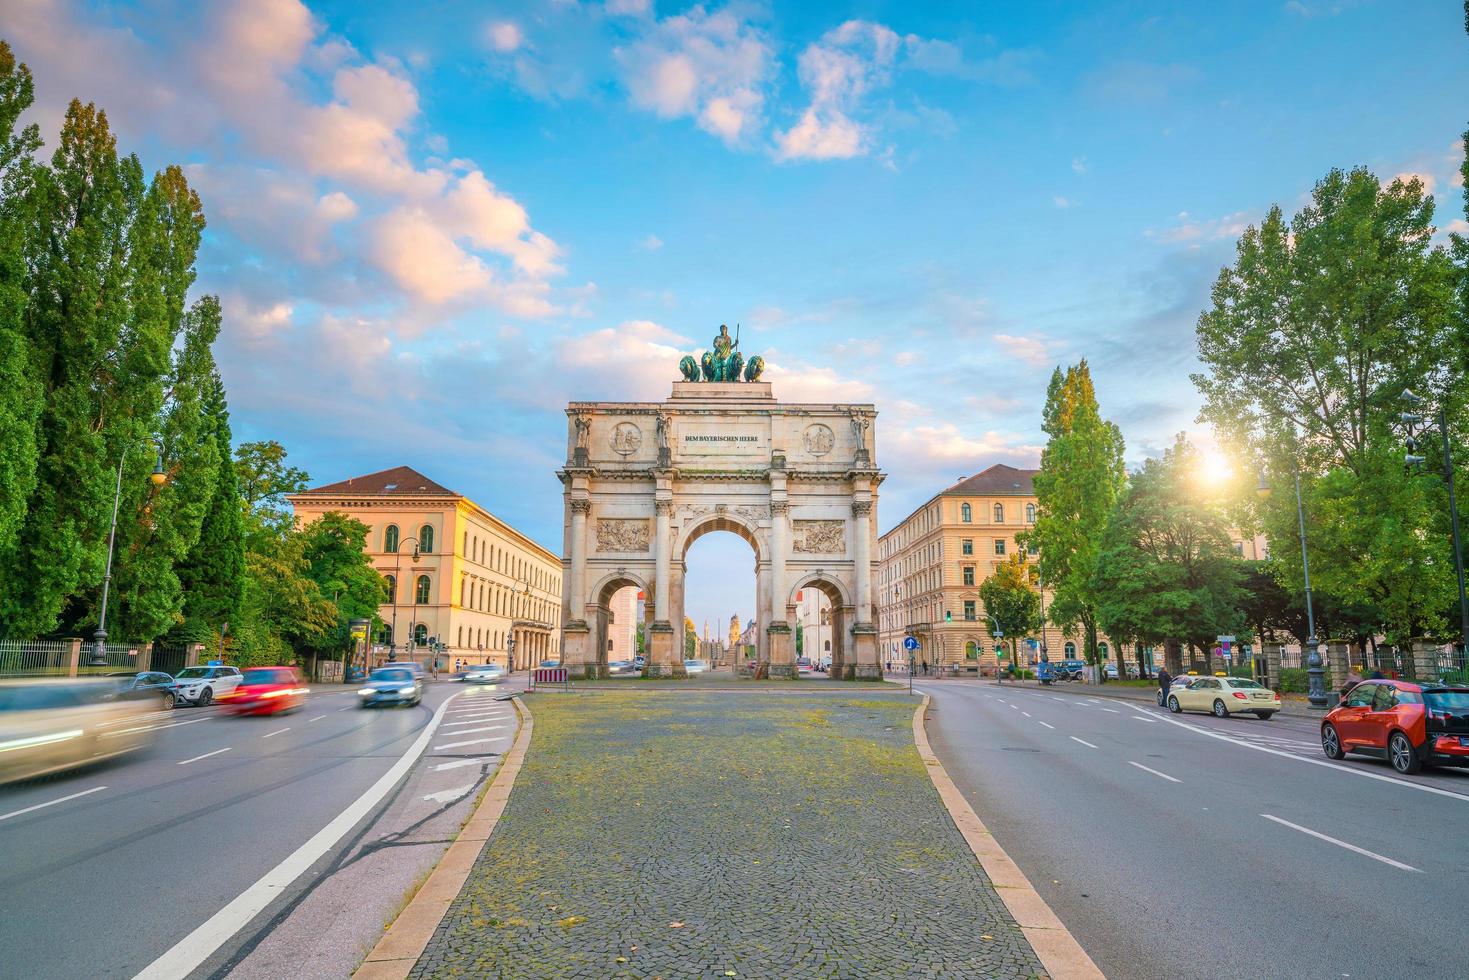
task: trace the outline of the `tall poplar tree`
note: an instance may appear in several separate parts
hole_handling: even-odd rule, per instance
[[[226,623],[232,623],[237,631],[240,627],[240,615],[245,586],[245,561],[243,516],[232,457],[231,431],[224,389],[216,370],[205,393],[204,413],[208,421],[209,438],[219,462],[198,538],[177,570],[184,595],[183,623],[178,635],[181,640],[199,641],[218,634]]]
[[[1102,419],[1086,360],[1061,372],[1059,368],[1053,374],[1043,415],[1043,428],[1049,437],[1034,484],[1039,509],[1034,527],[1016,537],[1025,545],[1039,548],[1040,581],[1054,596],[1046,615],[1067,633],[1080,628],[1086,661],[1094,665],[1100,662],[1093,569],[1110,513],[1125,485],[1124,442],[1117,425]]]

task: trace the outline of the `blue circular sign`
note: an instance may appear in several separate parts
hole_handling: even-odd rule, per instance
[[[915,637],[909,636],[904,638],[904,648],[909,651],[913,651],[919,649],[919,642]]]

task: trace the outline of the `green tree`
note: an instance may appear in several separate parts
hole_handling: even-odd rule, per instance
[[[698,637],[696,627],[692,620],[685,616],[684,625],[684,637],[683,642],[685,659],[692,659],[696,657]]]
[[[365,548],[370,529],[368,525],[340,512],[327,512],[297,533],[302,538],[302,555],[306,562],[306,574],[316,585],[322,597],[330,599],[335,619],[334,626],[315,635],[300,637],[300,644],[319,653],[339,653],[349,647],[348,622],[354,618],[366,618],[378,625],[377,614],[387,582],[373,567]]]
[[[262,531],[277,533],[292,523],[292,515],[286,496],[308,489],[310,478],[306,472],[286,463],[287,452],[278,441],[270,440],[242,443],[235,451],[235,464],[239,494],[246,519],[247,531],[252,534]]]
[[[205,413],[209,421],[209,437],[220,465],[216,467],[213,487],[197,541],[177,570],[184,595],[184,623],[178,634],[178,640],[200,641],[221,630],[226,622],[238,629],[246,581],[246,567],[242,512],[232,460],[231,431],[224,389],[216,372],[206,393]]]
[[[1169,668],[1177,672],[1182,666],[1172,654],[1179,642],[1199,651],[1210,649],[1217,635],[1242,633],[1245,623],[1241,610],[1245,597],[1240,585],[1245,569],[1233,550],[1222,509],[1199,490],[1200,455],[1182,434],[1160,459],[1149,459],[1134,475],[1108,522],[1092,572],[1099,624],[1114,641],[1152,645],[1169,640]]]
[[[1086,360],[1062,373],[1059,368],[1052,374],[1042,424],[1049,437],[1034,484],[1039,509],[1035,526],[1017,537],[1022,544],[1038,548],[1040,579],[1054,596],[1047,615],[1063,630],[1081,629],[1087,663],[1100,663],[1093,571],[1103,531],[1127,478],[1123,463],[1124,442],[1118,427],[1102,419]]]
[[[17,536],[24,522],[27,502],[34,490],[38,462],[36,424],[43,402],[43,388],[32,371],[34,355],[27,331],[29,299],[26,281],[28,255],[33,249],[35,201],[33,156],[42,144],[36,124],[17,129],[20,117],[33,102],[33,83],[28,67],[17,62],[8,44],[0,40],[0,574],[12,570]]]
[[[804,628],[802,623],[798,621],[795,630],[795,648],[797,657],[804,656]]]
[[[1042,624],[1040,597],[1036,584],[1037,570],[1028,560],[1022,551],[1009,557],[995,569],[994,573],[984,579],[979,588],[979,596],[987,614],[993,619],[992,628],[998,628],[1009,641],[1011,652],[1011,662],[1015,663],[1019,640],[1026,634],[1038,630]]]

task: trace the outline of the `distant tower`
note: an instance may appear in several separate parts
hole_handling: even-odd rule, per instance
[[[728,646],[732,651],[738,647],[741,630],[740,621],[738,614],[730,616]]]

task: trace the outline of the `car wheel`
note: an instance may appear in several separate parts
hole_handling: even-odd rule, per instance
[[[1229,710],[1221,699],[1216,699],[1213,704],[1213,714],[1219,718],[1225,718],[1229,717]]]
[[[1167,707],[1171,713],[1181,713],[1181,706],[1176,696],[1169,695]]]
[[[1403,774],[1416,774],[1421,768],[1421,762],[1417,754],[1407,736],[1400,732],[1396,732],[1390,737],[1388,746],[1390,762],[1396,771]]]
[[[200,692],[197,698],[196,703],[200,706],[208,706],[213,701],[213,693],[211,687],[204,687]]]
[[[1332,724],[1328,723],[1322,726],[1321,735],[1321,741],[1324,753],[1329,759],[1339,760],[1345,757],[1345,752],[1342,746],[1338,732]]]
[[[162,706],[164,710],[170,710],[174,708],[176,703],[175,695],[171,692],[165,692],[161,698]]]

